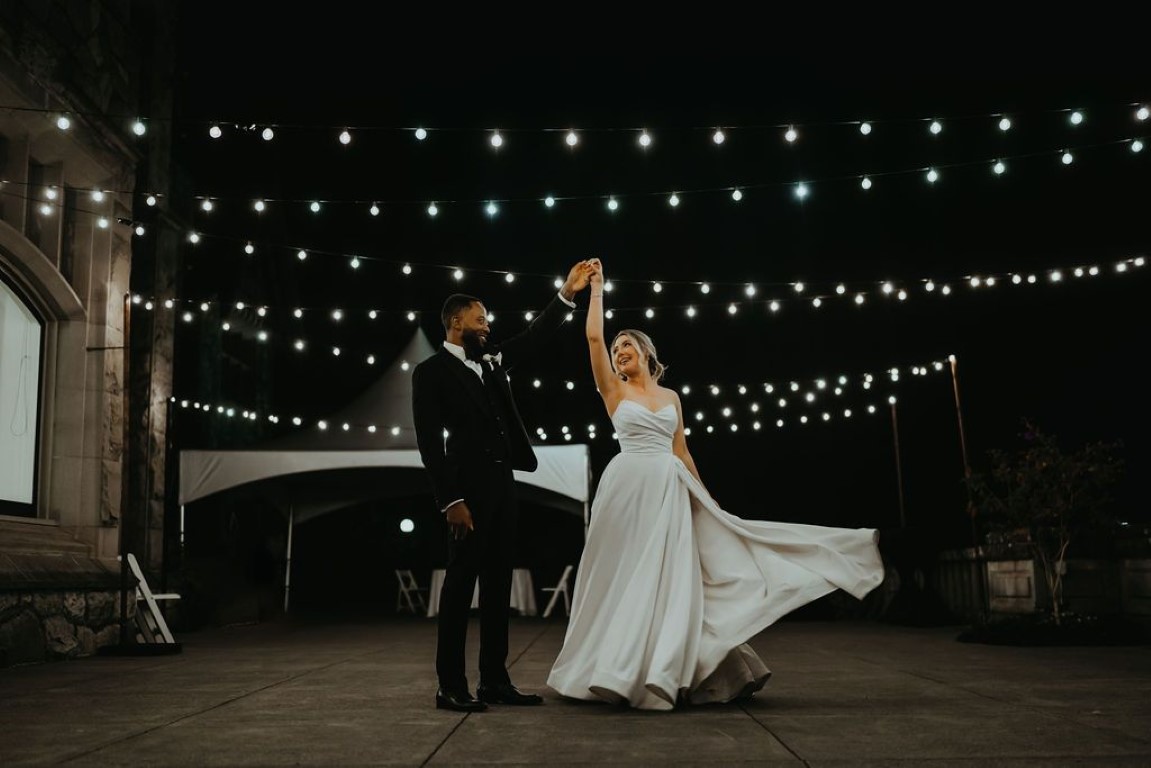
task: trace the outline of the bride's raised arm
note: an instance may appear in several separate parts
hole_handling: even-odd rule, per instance
[[[586,323],[586,334],[589,346],[590,360],[592,371],[596,386],[610,414],[614,412],[620,397],[620,381],[612,367],[604,333],[604,312],[603,305],[604,279],[602,265],[598,259],[592,259],[593,272],[590,278],[590,298]]]

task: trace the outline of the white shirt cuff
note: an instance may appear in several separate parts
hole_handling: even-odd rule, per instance
[[[575,302],[564,297],[561,293],[557,293],[558,297],[568,306],[571,308],[576,308],[576,304]]]
[[[456,504],[465,500],[461,498],[450,503],[441,509],[441,513],[446,513],[447,509]]]

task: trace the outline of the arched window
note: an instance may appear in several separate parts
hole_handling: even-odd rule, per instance
[[[12,287],[0,279],[0,458],[0,514],[26,516],[35,516],[40,391],[43,359],[43,324],[23,299]]]

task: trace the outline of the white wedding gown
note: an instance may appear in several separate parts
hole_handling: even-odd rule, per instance
[[[847,529],[740,519],[723,511],[671,450],[678,415],[672,404],[654,412],[637,401],[624,399],[611,417],[622,449],[604,471],[594,500],[586,545],[576,577],[572,610],[563,646],[548,678],[548,685],[563,696],[587,700],[604,699],[642,709],[672,709],[678,698],[694,704],[727,701],[759,691],[771,673],[745,642],[789,612],[839,588],[860,599],[882,582],[884,573],[874,529]]]

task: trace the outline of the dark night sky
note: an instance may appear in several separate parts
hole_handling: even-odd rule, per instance
[[[803,72],[784,58],[623,59],[529,55],[388,56],[367,41],[238,28],[188,5],[179,79],[177,149],[196,193],[218,197],[217,211],[192,217],[207,239],[188,256],[182,290],[187,299],[253,300],[275,306],[340,307],[356,318],[336,328],[322,317],[304,323],[313,349],[337,344],[390,359],[412,330],[397,312],[368,323],[367,307],[421,311],[421,326],[439,343],[438,306],[456,287],[444,265],[475,269],[459,288],[487,299],[498,335],[515,332],[523,310],[541,307],[552,293],[551,279],[579,259],[598,254],[617,287],[608,306],[657,308],[655,320],[622,310],[611,325],[646,328],[669,366],[668,385],[694,387],[684,401],[688,413],[730,405],[739,415],[736,435],[716,416],[717,433],[688,438],[704,482],[733,514],[804,522],[889,527],[899,522],[893,435],[882,368],[900,366],[899,436],[907,517],[914,525],[963,532],[962,458],[951,381],[946,372],[911,378],[906,368],[956,353],[969,455],[978,472],[988,448],[1012,446],[1024,415],[1072,447],[1089,440],[1123,440],[1129,471],[1120,496],[1126,517],[1146,516],[1151,469],[1145,377],[1147,271],[1114,277],[1113,262],[1146,253],[1149,153],[1133,154],[1126,140],[1149,133],[1130,105],[1151,100],[1151,85],[1123,68],[974,71],[845,65]],[[580,317],[518,381],[517,394],[530,431],[544,425],[552,443],[565,423],[581,438],[589,422],[601,425],[592,453],[597,473],[615,451],[606,416],[591,384]],[[372,381],[373,372],[354,355],[304,357],[272,344],[274,380],[261,383],[225,365],[222,398],[316,417],[334,410]],[[798,426],[793,402],[785,429],[774,427],[777,409],[760,395],[762,432],[750,431],[749,403],[733,387],[868,372],[878,375],[871,394],[853,386],[842,402],[859,412],[868,401],[880,406],[877,416],[819,423]],[[815,311],[787,286],[798,279],[825,293],[839,281],[872,293],[863,309],[833,297]],[[177,393],[194,396],[200,359],[197,330],[184,328],[179,335]],[[1041,285],[974,290],[961,283],[967,274],[1037,272]],[[273,143],[235,129],[215,143],[206,136],[207,120],[281,126]],[[779,317],[750,302],[733,318],[724,310],[748,282],[759,285],[758,299],[786,299]],[[1105,276],[1050,285],[1045,270],[1099,264]],[[330,200],[316,216],[302,203],[280,204],[259,218],[250,209],[255,197]],[[906,304],[874,293],[887,278],[912,292]],[[919,279],[952,283],[952,297],[926,295]],[[585,129],[574,152],[549,127]],[[484,131],[501,127],[508,144],[494,153]],[[265,321],[277,342],[294,333],[281,319]],[[484,215],[483,200],[511,199],[494,219]],[[539,200],[547,194],[582,197],[546,210]],[[335,141],[342,126],[360,127],[348,148]],[[339,200],[380,200],[383,212],[373,220],[366,206]],[[439,128],[422,144],[401,127]],[[790,146],[777,126],[795,123],[801,140]],[[639,126],[655,137],[646,153],[635,144]],[[810,198],[797,202],[793,184],[811,181]],[[709,138],[716,125],[730,127],[722,148]],[[364,266],[353,274],[346,257],[322,254],[360,254]],[[725,191],[691,192],[736,187],[747,191],[737,205]],[[1071,127],[1067,108],[1083,109],[1085,123]],[[928,165],[942,169],[935,187],[923,180]],[[940,137],[927,132],[928,116],[944,121]],[[245,239],[262,245],[254,258],[239,250]],[[997,129],[998,112],[1015,120],[1007,134]],[[1007,174],[990,173],[993,158],[1006,158]],[[303,265],[292,256],[299,246],[315,252]],[[866,138],[853,123],[863,118],[876,126]],[[605,195],[619,195],[620,211],[606,211]],[[1076,149],[1071,167],[1060,164],[1059,151]],[[432,199],[442,202],[434,221],[423,210]],[[864,172],[876,181],[870,193],[858,188]],[[498,272],[511,269],[520,277],[509,287]],[[689,321],[681,308],[690,302],[701,312]],[[525,381],[537,374],[546,384],[536,392]],[[666,201],[672,190],[684,200],[674,211]],[[717,399],[704,391],[712,382],[725,388]],[[417,268],[410,279],[398,273],[403,262]],[[712,294],[701,296],[697,282],[712,282]]]

